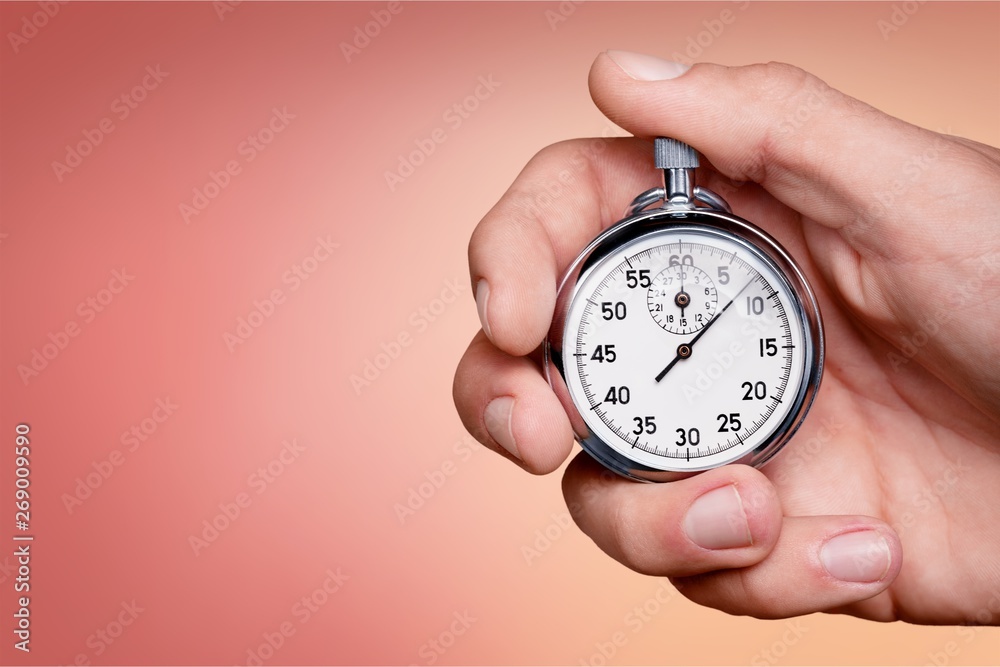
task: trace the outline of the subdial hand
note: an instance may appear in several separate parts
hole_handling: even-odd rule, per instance
[[[681,311],[680,316],[683,320],[686,306],[690,304],[690,297],[686,292],[684,288],[684,282],[686,271],[682,264],[680,274],[680,292],[676,295],[675,300],[676,305],[680,307]]]

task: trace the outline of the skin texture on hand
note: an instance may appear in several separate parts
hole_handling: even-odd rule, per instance
[[[837,92],[797,67],[775,64],[728,68],[704,63],[690,68],[637,54],[613,52],[599,55],[590,72],[591,95],[607,117],[640,138],[579,140],[552,145],[535,156],[477,228],[469,244],[470,270],[483,329],[472,342],[455,375],[454,402],[472,435],[532,473],[551,473],[569,456],[574,438],[567,416],[540,371],[538,350],[551,322],[558,281],[581,247],[616,219],[633,196],[657,184],[649,138],[669,135],[696,147],[703,156],[698,181],[727,199],[736,213],[773,234],[802,266],[818,296],[826,328],[827,358],[823,386],[801,431],[762,472],[734,464],[669,484],[647,485],[621,480],[582,453],[567,467],[562,487],[577,524],[608,554],[637,571],[671,578],[686,597],[731,613],[774,618],[824,611],[920,623],[1000,623],[1000,352],[1000,150],[918,128]],[[543,206],[539,194],[567,168],[578,174],[558,201]]]

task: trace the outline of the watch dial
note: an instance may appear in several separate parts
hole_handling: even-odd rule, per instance
[[[587,268],[576,285],[565,321],[562,350],[565,380],[570,395],[589,431],[621,456],[656,470],[698,471],[738,460],[787,430],[786,418],[798,412],[806,392],[807,364],[817,357],[809,352],[800,298],[770,259],[755,246],[731,234],[704,227],[676,227],[649,232],[615,250]]]

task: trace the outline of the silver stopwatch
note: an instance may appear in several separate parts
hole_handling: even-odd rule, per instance
[[[627,216],[594,239],[573,262],[563,280],[545,350],[546,376],[570,417],[577,438],[588,454],[623,476],[646,481],[668,481],[734,462],[760,466],[784,446],[805,418],[822,378],[824,350],[822,326],[817,302],[801,270],[774,239],[750,223],[734,215],[722,197],[693,184],[698,155],[687,144],[660,137],[655,142],[655,163],[664,172],[664,187],[651,189],[634,200]]]

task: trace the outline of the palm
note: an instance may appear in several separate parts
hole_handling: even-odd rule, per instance
[[[826,333],[827,355],[823,383],[810,415],[794,440],[764,471],[776,484],[786,515],[858,514],[879,517],[895,528],[904,546],[904,567],[889,590],[841,611],[868,618],[929,623],[953,623],[972,619],[993,592],[982,583],[1000,579],[1000,567],[993,556],[1000,548],[1000,533],[981,530],[1000,501],[1000,427],[979,408],[991,405],[990,386],[976,386],[982,368],[970,368],[970,359],[960,353],[951,358],[939,337],[963,335],[964,327],[993,330],[1000,324],[1000,312],[988,310],[989,298],[962,306],[977,312],[977,319],[939,317],[938,333],[925,322],[923,336],[887,311],[877,299],[862,300],[857,293],[845,295],[836,285],[857,285],[873,291],[891,284],[912,284],[920,299],[897,298],[893,303],[948,303],[947,282],[935,290],[931,280],[941,259],[894,266],[892,274],[881,274],[865,263],[841,235],[801,216],[752,184],[728,194],[735,210],[769,229],[806,268],[820,301]],[[978,408],[921,365],[927,359],[950,368],[947,382],[971,388],[979,397]],[[915,346],[901,351],[882,338],[901,334]],[[953,266],[970,267],[967,258],[953,257]],[[881,282],[861,286],[868,275]],[[967,349],[961,340],[951,346],[957,351]]]

